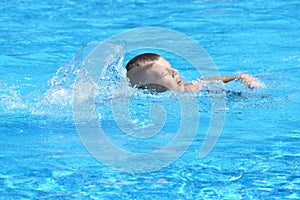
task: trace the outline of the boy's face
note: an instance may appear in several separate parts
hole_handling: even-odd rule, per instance
[[[162,57],[154,63],[146,72],[146,79],[152,82],[165,87],[170,90],[177,92],[183,92],[184,90],[184,85],[179,74],[177,70],[171,67],[170,63],[163,58]]]

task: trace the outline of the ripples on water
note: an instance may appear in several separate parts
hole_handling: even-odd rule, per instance
[[[147,174],[137,175],[118,173],[93,161],[90,155],[85,153],[76,133],[73,122],[72,106],[74,83],[80,73],[84,71],[83,64],[90,53],[100,44],[96,42],[85,46],[66,64],[59,68],[55,74],[49,79],[47,88],[36,88],[26,95],[22,95],[20,88],[35,85],[26,79],[26,84],[7,87],[5,83],[1,81],[0,90],[1,132],[4,139],[16,141],[10,145],[4,165],[16,164],[10,168],[6,168],[1,172],[14,175],[5,178],[7,187],[16,188],[19,193],[22,188],[17,186],[13,176],[18,177],[17,182],[24,185],[30,190],[21,194],[35,195],[35,185],[43,192],[51,194],[54,190],[63,192],[83,189],[90,195],[98,195],[111,197],[110,191],[117,192],[118,197],[132,197],[141,195],[140,191],[152,198],[161,195],[185,198],[224,197],[242,198],[249,195],[256,196],[259,188],[259,195],[267,195],[280,192],[288,195],[299,182],[297,176],[298,140],[297,119],[291,114],[283,115],[280,109],[293,104],[298,97],[299,86],[289,84],[292,76],[287,74],[280,77],[266,73],[260,77],[267,87],[257,90],[251,90],[242,87],[238,81],[226,85],[227,115],[227,122],[221,139],[208,159],[201,160],[196,157],[209,123],[211,105],[210,94],[218,91],[203,91],[196,94],[200,107],[201,117],[200,121],[201,125],[195,142],[181,159],[165,170]],[[167,134],[141,144],[133,140],[117,135],[112,112],[110,108],[113,99],[115,103],[131,100],[130,113],[132,122],[141,127],[150,127],[149,112],[150,107],[161,104],[167,111],[167,119],[174,120],[166,123],[166,128],[169,132],[173,132],[179,123],[180,109],[174,93],[170,92],[157,94],[129,87],[125,77],[124,56],[123,46],[107,44],[102,51],[108,52],[107,60],[100,68],[99,79],[89,84],[96,91],[90,102],[95,106],[96,116],[106,124],[103,128],[112,140],[125,149],[147,152],[167,144],[172,138],[173,134]],[[277,135],[279,131],[286,132],[286,127],[294,122],[293,130],[284,135]],[[265,114],[271,110],[279,117],[274,118]],[[22,160],[17,156],[11,149],[22,154]],[[291,90],[286,94],[282,94],[287,88]],[[242,191],[248,186],[247,195]],[[161,191],[155,195],[153,191]],[[170,194],[169,190],[176,191]]]

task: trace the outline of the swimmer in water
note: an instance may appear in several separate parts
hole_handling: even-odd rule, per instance
[[[258,88],[262,86],[255,78],[248,74],[239,74],[235,76],[225,76],[210,78],[203,79],[195,83],[183,83],[181,77],[176,69],[172,68],[171,64],[161,56],[157,54],[151,53],[146,53],[137,56],[133,58],[128,62],[126,66],[127,72],[127,76],[132,87],[147,89],[151,91],[158,92],[164,92],[170,90],[177,92],[193,92],[203,90],[205,85],[209,81],[222,81],[223,83],[227,83],[234,80],[240,80],[245,87],[254,88]]]

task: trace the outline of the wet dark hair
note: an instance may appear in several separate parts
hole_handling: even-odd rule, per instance
[[[147,89],[151,91],[158,92],[164,92],[168,90],[167,88],[161,85],[153,83],[151,83],[140,85],[137,84],[133,85],[130,79],[128,75],[128,72],[133,69],[140,71],[140,73],[146,72],[149,68],[153,66],[153,64],[161,58],[161,56],[157,54],[153,53],[146,53],[136,56],[129,61],[126,66],[127,73],[127,77],[129,78],[129,82],[131,83],[131,86],[136,87],[142,89]]]
[[[143,71],[145,71],[151,67],[161,56],[157,54],[151,53],[143,53],[145,54],[141,54],[133,58],[127,63],[126,68],[127,72],[134,68],[138,67]]]

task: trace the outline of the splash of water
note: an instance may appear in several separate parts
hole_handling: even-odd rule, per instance
[[[12,88],[4,89],[0,89],[0,111],[7,113],[17,113],[24,112],[29,114],[42,115],[51,115],[72,117],[72,95],[74,83],[79,72],[83,70],[82,66],[85,61],[87,56],[101,43],[98,42],[93,42],[86,45],[67,63],[58,69],[54,76],[48,81],[48,90],[40,95],[41,91],[35,91],[29,95],[25,96],[20,95],[17,91]],[[104,50],[110,55],[105,58],[105,63],[99,63],[105,66],[99,66],[102,70],[98,80],[99,81],[92,83],[96,90],[95,101],[100,104],[112,97],[112,93],[110,91],[118,85],[124,85],[123,90],[129,89],[126,78],[126,71],[123,66],[124,54],[123,47],[119,45],[115,45],[107,43]]]

